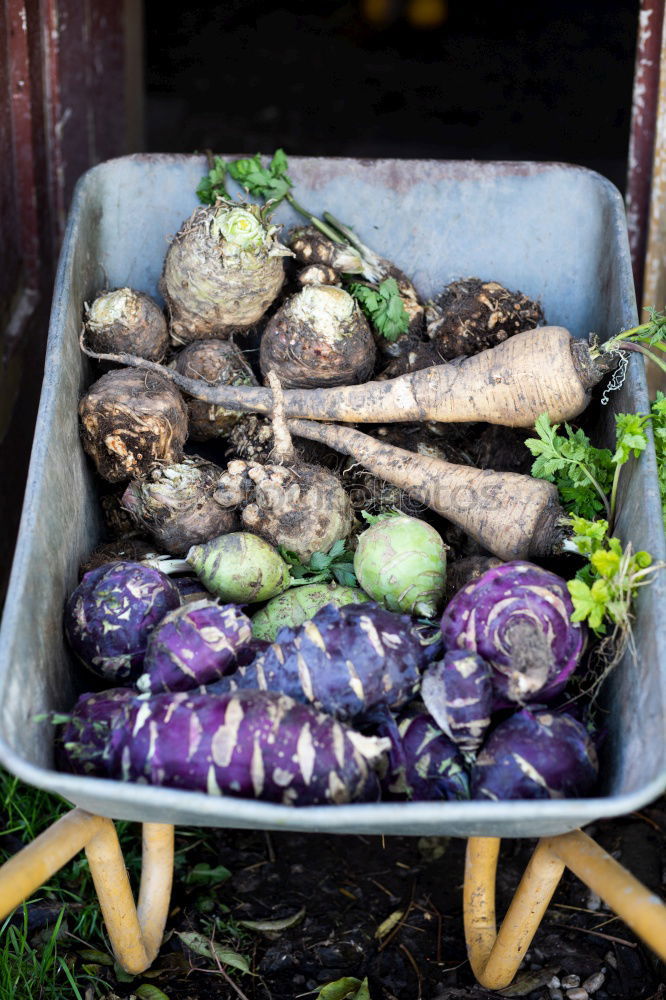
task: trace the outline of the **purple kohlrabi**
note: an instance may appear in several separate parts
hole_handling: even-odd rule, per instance
[[[469,799],[469,781],[462,756],[458,748],[440,729],[433,718],[424,711],[408,710],[398,722],[387,712],[377,728],[378,735],[389,738],[391,744],[388,755],[388,767],[381,780],[383,798],[420,801]]]
[[[512,561],[491,569],[461,589],[449,603],[442,618],[442,633],[446,649],[466,649],[477,653],[493,666],[493,682],[496,698],[495,707],[534,701],[545,702],[563,689],[569,676],[577,666],[584,644],[585,632],[583,626],[570,620],[573,608],[565,581],[556,575],[529,562]]]
[[[532,710],[525,708],[500,723],[493,731],[478,755],[471,773],[472,798],[498,800],[579,797],[591,793],[597,780],[598,764],[595,746],[585,726],[568,714],[552,712],[546,709]]]
[[[213,686],[216,692],[256,688],[284,693],[302,702],[309,702],[339,719],[353,719],[379,703],[395,708],[407,702],[417,689],[424,660],[424,650],[413,630],[413,622],[409,616],[390,612],[371,602],[341,606],[326,605],[308,621],[296,628],[286,627],[279,630],[275,642],[247,668],[242,668]]]
[[[153,693],[189,690],[218,679],[236,668],[238,650],[252,640],[251,620],[234,604],[222,605],[211,599],[187,603],[166,615],[150,635],[143,665],[144,672],[136,683],[141,691]]]
[[[255,690],[220,696],[189,692],[137,696],[114,711],[106,729],[106,747],[100,747],[100,738],[87,727],[81,726],[82,738],[91,740],[91,746],[80,751],[89,762],[97,755],[97,774],[121,780],[206,792],[210,794],[260,799],[290,805],[335,804],[363,800],[375,801],[380,795],[376,770],[388,746],[388,740],[360,735],[341,723],[307,705],[300,704],[283,695]]]
[[[446,735],[465,753],[473,753],[481,746],[490,725],[493,700],[492,668],[478,654],[465,650],[449,650],[441,661],[429,665],[423,675],[420,694],[425,706]]]
[[[136,562],[119,561],[103,565],[85,574],[81,582],[67,602],[64,617],[65,632],[70,645],[77,657],[92,671],[109,682],[120,683],[132,680],[140,674],[149,634],[167,613],[180,606],[179,592],[167,576],[158,570]]]

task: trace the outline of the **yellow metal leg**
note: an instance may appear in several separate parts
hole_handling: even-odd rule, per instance
[[[601,897],[661,958],[666,958],[666,905],[660,900],[579,829],[570,833],[540,841],[526,869],[498,934],[495,917],[495,877],[500,842],[498,838],[470,838],[468,842],[464,886],[464,919],[468,955],[473,972],[480,983],[488,989],[501,989],[511,982],[532,940],[566,866]]]
[[[113,951],[120,965],[128,972],[137,974],[143,971],[153,962],[161,943],[169,905],[173,875],[174,827],[166,824],[144,824],[142,871],[138,909],[135,905],[115,827],[111,820],[75,809],[58,821],[0,868],[0,919],[27,898],[81,850],[85,848]]]

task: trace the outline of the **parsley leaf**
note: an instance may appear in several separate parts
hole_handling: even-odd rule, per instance
[[[289,564],[292,581],[292,585],[301,585],[327,582],[334,580],[341,585],[351,587],[359,587],[353,565],[353,553],[345,548],[345,540],[337,540],[327,553],[321,552],[315,552],[307,563],[302,563],[297,554],[280,546],[278,550],[283,559]]]
[[[613,478],[613,456],[609,449],[597,449],[590,444],[589,439],[582,429],[573,430],[568,423],[564,425],[566,435],[558,434],[559,423],[551,426],[548,413],[540,414],[535,424],[536,438],[526,439],[525,444],[535,458],[531,471],[533,476],[552,482],[557,486],[566,510],[591,520],[602,510],[610,511],[606,495],[611,489]]]
[[[666,396],[659,390],[651,407],[652,425],[657,462],[658,476],[664,521],[666,526]]]
[[[229,164],[227,168],[230,176],[235,180],[252,196],[262,198],[267,201],[279,201],[286,197],[293,184],[287,173],[288,164],[286,155],[282,149],[278,149],[275,153],[268,166],[264,167],[261,161],[261,155],[257,154],[253,157],[239,159]]]
[[[381,282],[376,289],[359,283],[354,283],[349,286],[349,291],[359,302],[364,312],[379,333],[390,342],[396,341],[400,335],[408,330],[410,320],[401,297],[397,283],[394,278],[387,278]]]
[[[227,164],[220,156],[216,156],[213,161],[213,165],[209,171],[201,180],[196,190],[200,203],[213,205],[219,197],[227,200],[231,200],[225,186],[227,170]]]

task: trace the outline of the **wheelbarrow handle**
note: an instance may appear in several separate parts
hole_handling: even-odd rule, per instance
[[[540,840],[529,862],[500,928],[496,931],[495,904],[495,881],[500,842],[499,838],[470,837],[467,847],[464,884],[464,922],[468,955],[473,972],[480,984],[489,989],[500,989],[510,984],[536,932],[565,868],[569,869],[604,900],[615,913],[662,959],[666,959],[666,905],[580,829],[566,834]]]
[[[112,949],[119,964],[129,973],[138,974],[148,968],[156,956],[161,943],[169,905],[173,877],[174,829],[172,825],[143,823],[142,870],[138,908],[135,905],[123,856],[113,821],[76,808],[61,818],[0,868],[0,920],[31,895],[81,850],[85,849]]]

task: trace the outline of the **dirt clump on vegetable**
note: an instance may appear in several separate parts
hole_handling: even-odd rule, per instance
[[[147,558],[158,556],[162,554],[155,551],[155,545],[139,537],[126,537],[105,543],[97,547],[81,564],[79,570],[80,578],[86,573],[110,562],[121,561],[139,562]]]
[[[290,466],[270,465],[236,460],[229,464],[214,495],[217,503],[227,509],[239,509],[242,525],[275,545],[280,545],[297,554],[302,561],[307,561],[315,551],[327,552],[335,541],[346,538],[352,528],[353,516],[349,499],[337,476],[321,467],[298,462]]]
[[[264,376],[270,371],[276,371],[283,388],[312,388],[363,383],[373,371],[375,357],[375,345],[368,323],[355,300],[343,289],[327,285],[307,285],[298,293],[290,297],[268,322],[261,340],[260,365]]]
[[[436,343],[443,357],[448,360],[464,355],[469,356],[496,345],[519,332],[532,329],[544,323],[544,314],[540,304],[530,299],[521,292],[513,292],[494,281],[483,281],[475,276],[452,282],[443,289],[428,306],[426,311],[428,336]]]
[[[94,461],[99,474],[110,482],[118,482],[145,474],[158,462],[172,463],[181,461],[188,430],[187,410],[180,392],[169,382],[160,376],[133,368],[124,368],[109,372],[94,383],[78,404],[83,446],[86,452]]]
[[[191,343],[180,352],[171,365],[181,374],[204,381],[209,385],[258,385],[257,379],[239,348],[230,340],[210,339]],[[244,417],[242,413],[194,399],[188,399],[189,431],[191,439],[202,441],[226,435]]]
[[[146,477],[132,481],[123,494],[122,505],[130,513],[136,524],[149,534],[167,552],[175,556],[185,555],[190,547],[238,528],[239,522],[235,510],[222,508],[214,501],[214,494],[223,469],[196,457],[187,457],[180,463],[156,467]]]
[[[85,328],[88,345],[95,351],[116,353],[127,351],[155,362],[162,362],[169,345],[169,335],[164,312],[148,294],[125,287],[119,289],[103,292],[85,309]]]
[[[250,327],[264,314],[281,289],[284,279],[284,258],[292,253],[276,239],[277,228],[266,222],[258,206],[219,202],[215,205],[198,208],[185,222],[173,240],[167,253],[160,287],[170,312],[172,338],[177,343],[188,343],[196,339],[219,338]]]

